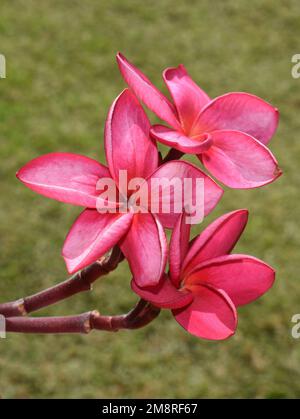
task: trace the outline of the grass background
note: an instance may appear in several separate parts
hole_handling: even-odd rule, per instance
[[[184,63],[195,80],[213,97],[229,91],[246,91],[259,95],[279,108],[281,113],[280,128],[270,146],[285,173],[276,183],[257,190],[239,191],[227,189],[219,207],[207,218],[205,225],[226,211],[247,207],[250,211],[250,222],[236,250],[262,258],[277,269],[277,283],[263,299],[239,310],[239,330],[232,339],[222,343],[205,342],[188,335],[176,323],[167,310],[147,328],[134,332],[92,333],[88,336],[69,336],[9,335],[6,340],[0,340],[0,395],[5,398],[70,397],[300,397],[300,342],[291,338],[291,315],[300,312],[299,204],[300,114],[300,81],[291,77],[291,56],[300,52],[300,21],[298,0],[288,0],[275,3],[271,0],[235,1],[165,0],[146,2],[135,0],[68,1],[64,0],[1,0],[0,51],[7,58],[7,78],[0,80],[0,188],[0,301],[18,298],[63,280],[67,274],[60,252],[65,235],[80,209],[37,196],[15,180],[15,171],[35,156],[53,151],[66,151],[85,154],[104,162],[103,127],[109,105],[124,86],[116,66],[114,55],[119,49],[144,70],[159,87],[163,87],[160,75],[162,68]],[[93,293],[83,294],[40,313],[49,315],[77,313],[96,308],[103,313],[120,313],[130,308],[137,299],[129,289],[130,273],[124,262],[113,274],[97,283]]]

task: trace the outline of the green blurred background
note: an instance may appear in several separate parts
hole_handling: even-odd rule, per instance
[[[104,162],[103,129],[106,114],[111,103],[124,86],[115,62],[115,54],[119,50],[144,70],[159,87],[163,88],[160,73],[166,67],[184,63],[192,76],[212,97],[231,91],[246,91],[259,95],[279,108],[281,113],[280,127],[270,146],[285,173],[277,182],[258,190],[236,191],[227,189],[219,206],[206,220],[205,225],[226,211],[247,207],[251,211],[249,224],[236,250],[257,256],[277,268],[277,281],[272,290],[259,301],[239,310],[239,326],[236,335],[226,342],[217,343],[198,340],[181,329],[166,310],[155,322],[140,331],[112,333],[92,333],[87,336],[10,335],[0,341],[0,395],[5,398],[62,397],[70,398],[81,397],[300,397],[300,341],[291,337],[291,316],[300,311],[299,203],[300,115],[300,81],[291,77],[291,56],[300,52],[300,21],[298,0],[275,1],[269,0],[238,1],[208,0],[171,1],[107,0],[92,1],[44,0],[1,0],[0,51],[7,58],[7,79],[0,79],[0,154],[1,203],[0,208],[0,301],[18,298],[59,282],[67,276],[60,252],[66,232],[81,209],[46,199],[31,192],[15,179],[16,170],[35,156],[53,151],[65,151],[85,154]],[[94,292],[80,295],[40,313],[46,315],[79,313],[95,308],[104,313],[125,313],[137,300],[129,288],[130,272],[124,262],[114,273],[95,284]]]

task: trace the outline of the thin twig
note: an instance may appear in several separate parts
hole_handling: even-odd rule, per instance
[[[116,245],[108,257],[105,258],[92,264],[65,281],[52,287],[30,296],[11,302],[0,304],[0,313],[6,317],[10,317],[23,316],[40,309],[49,306],[76,294],[80,292],[90,290],[92,283],[96,281],[99,277],[107,274],[116,268],[119,262],[124,258],[119,248]]]
[[[73,316],[53,317],[10,317],[6,319],[6,332],[25,333],[33,333],[48,334],[53,333],[57,334],[66,333],[89,333],[92,329],[115,332],[121,329],[137,329],[145,326],[155,319],[160,314],[160,309],[151,305],[150,303],[140,300],[136,307],[127,314],[114,316],[102,316],[96,311],[92,311]]]
[[[6,319],[5,328],[6,332],[27,333],[40,333],[45,334],[56,333],[54,334],[63,333],[88,333],[90,330],[90,322],[91,312],[89,312],[74,316],[52,317],[11,317]]]

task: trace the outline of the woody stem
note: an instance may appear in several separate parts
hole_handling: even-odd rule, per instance
[[[92,264],[65,281],[47,289],[30,296],[14,301],[0,304],[0,314],[6,317],[12,317],[23,316],[40,309],[49,306],[76,294],[83,291],[91,290],[92,283],[96,281],[100,277],[107,274],[116,268],[119,262],[124,258],[119,248],[115,246],[110,255]]]
[[[27,333],[39,333],[43,334],[56,333],[88,333],[92,330],[98,330],[115,332],[121,329],[137,329],[145,326],[155,319],[160,314],[160,309],[141,299],[129,313],[115,316],[102,316],[96,311],[92,311],[73,316],[53,317],[10,317],[6,319],[5,324],[6,332]]]

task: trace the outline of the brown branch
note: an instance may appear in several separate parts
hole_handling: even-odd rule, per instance
[[[160,314],[160,309],[141,299],[136,307],[127,314],[115,316],[102,316],[96,311],[92,311],[73,316],[55,317],[11,317],[6,319],[6,332],[27,333],[39,333],[43,334],[56,333],[88,333],[93,329],[115,332],[121,329],[137,329],[145,326],[155,319]]]
[[[128,313],[123,315],[113,316],[103,316],[95,314],[91,320],[91,325],[93,329],[102,330],[113,331],[117,331],[121,329],[137,329],[145,326],[157,317],[160,313],[160,309],[154,306],[148,302],[143,300],[140,300],[136,307]]]
[[[116,268],[118,264],[124,257],[117,246],[113,248],[113,249],[110,255],[96,262],[84,269],[65,281],[52,287],[33,295],[11,302],[0,304],[0,313],[6,317],[10,317],[23,316],[30,313],[58,302],[83,291],[87,291],[91,289],[92,283],[96,281],[99,277],[105,275]]]
[[[54,333],[56,334],[61,333],[88,333],[90,330],[90,322],[91,312],[87,312],[79,315],[74,316],[54,317],[10,317],[6,319],[5,328],[6,332],[29,333],[41,333],[45,334]]]

